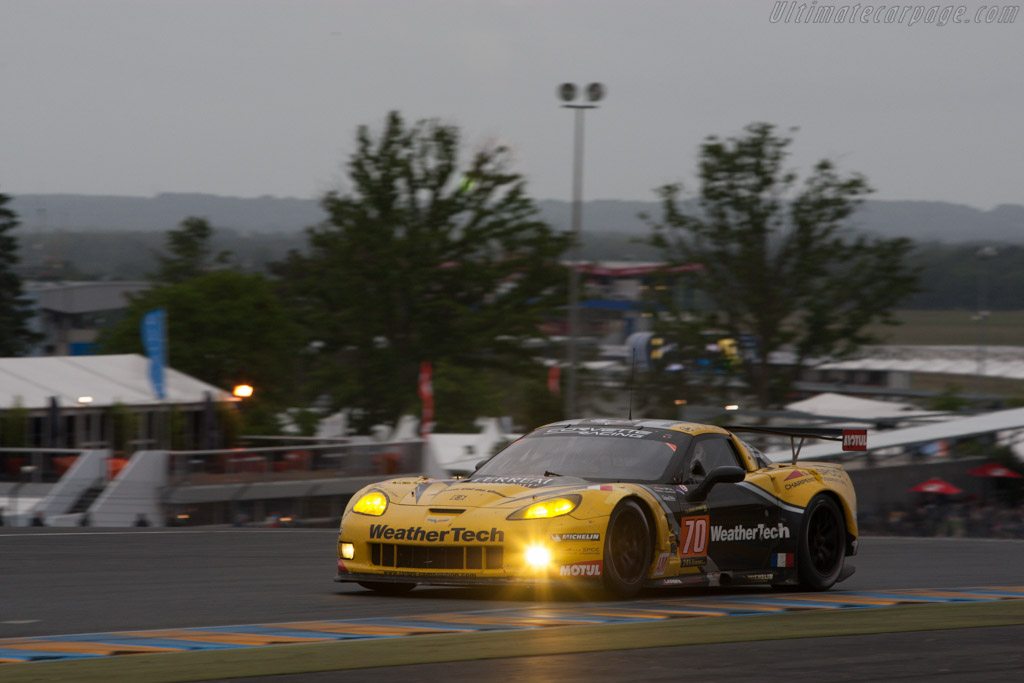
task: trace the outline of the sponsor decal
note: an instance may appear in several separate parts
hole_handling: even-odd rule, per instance
[[[680,578],[666,578],[661,581],[661,585],[681,585],[685,582]]]
[[[602,551],[601,546],[589,546],[579,547],[569,546],[560,548],[566,556],[581,555],[600,555]]]
[[[843,450],[866,450],[867,442],[867,434],[866,430],[857,430],[843,429]]]
[[[844,484],[848,484],[848,475],[844,472],[840,470],[831,468],[822,468],[819,472],[824,480],[827,480],[832,483]]]
[[[661,499],[668,502],[675,502],[677,499],[677,491],[675,487],[671,486],[652,486],[651,490],[658,494]]]
[[[604,484],[606,485],[592,485],[587,487],[588,491],[589,490],[613,491],[613,487],[610,485]]]
[[[548,434],[567,433],[577,434],[587,436],[601,436],[622,437],[636,439],[640,439],[651,434],[653,432],[628,428],[575,426],[552,429]]]
[[[678,492],[683,494],[686,495],[688,494],[688,488],[684,485],[679,484],[675,486],[675,488]]]
[[[808,483],[814,481],[812,473],[795,469],[784,479],[785,482],[784,487],[786,490],[790,490]]]
[[[671,555],[667,553],[660,554],[654,569],[653,576],[657,577],[664,575]]]
[[[768,573],[758,573],[756,574],[747,574],[742,577],[748,580],[759,581],[769,581],[774,579],[774,574]]]
[[[682,567],[705,566],[707,563],[707,556],[701,557],[684,557],[680,559],[680,566]]]
[[[709,507],[707,503],[703,503],[686,507],[681,510],[681,514],[685,516],[688,515],[698,515],[707,514],[709,511]]]
[[[559,569],[560,576],[584,577],[594,577],[602,575],[603,563],[601,560],[597,560],[570,564],[561,565]]]
[[[370,539],[417,541],[430,543],[439,542],[466,543],[470,542],[493,543],[499,543],[504,542],[504,531],[493,527],[489,530],[473,530],[461,527],[444,530],[427,530],[418,526],[397,529],[388,525],[370,524]]]
[[[712,542],[748,541],[788,539],[792,536],[788,526],[781,522],[774,526],[768,526],[764,524],[759,524],[755,527],[738,524],[729,528],[721,526],[713,526],[710,533]]]
[[[599,541],[602,536],[598,533],[566,533],[564,534],[551,534],[550,536],[551,540],[556,542],[569,541]]]
[[[685,517],[681,519],[681,540],[678,551],[680,558],[696,557],[706,555],[709,532],[709,515]]]
[[[528,488],[537,488],[549,485],[554,482],[554,478],[524,477],[494,476],[484,476],[474,478],[470,481],[474,483],[507,484],[517,485]]]
[[[786,568],[795,566],[795,553],[774,553],[771,557],[771,566],[778,568]]]

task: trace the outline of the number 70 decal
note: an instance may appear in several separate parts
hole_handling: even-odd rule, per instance
[[[706,556],[709,533],[709,516],[683,517],[681,527],[682,537],[679,547],[679,557]]]

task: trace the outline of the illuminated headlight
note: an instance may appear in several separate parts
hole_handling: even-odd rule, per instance
[[[536,545],[528,547],[525,553],[525,559],[527,564],[535,568],[540,568],[548,566],[551,561],[551,554],[549,550],[542,546]]]
[[[354,543],[340,543],[340,553],[342,558],[346,560],[352,560],[354,557]]]
[[[541,501],[530,505],[517,511],[509,516],[508,520],[535,519],[546,519],[565,515],[573,511],[579,504],[582,498],[578,495],[570,495]]]
[[[377,491],[372,491],[362,496],[352,508],[353,512],[366,515],[377,516],[383,515],[388,506],[388,498],[383,492]]]

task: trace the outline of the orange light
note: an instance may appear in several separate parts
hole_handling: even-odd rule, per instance
[[[240,398],[244,398],[251,397],[253,393],[253,387],[249,385],[245,384],[241,384],[234,387],[233,391],[233,395]]]

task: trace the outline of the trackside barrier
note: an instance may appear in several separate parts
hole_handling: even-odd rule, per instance
[[[299,479],[341,478],[371,476],[388,476],[423,472],[424,465],[423,441],[411,441],[325,444],[261,447],[241,449],[169,452],[168,457],[168,485],[208,485],[284,481]]]

